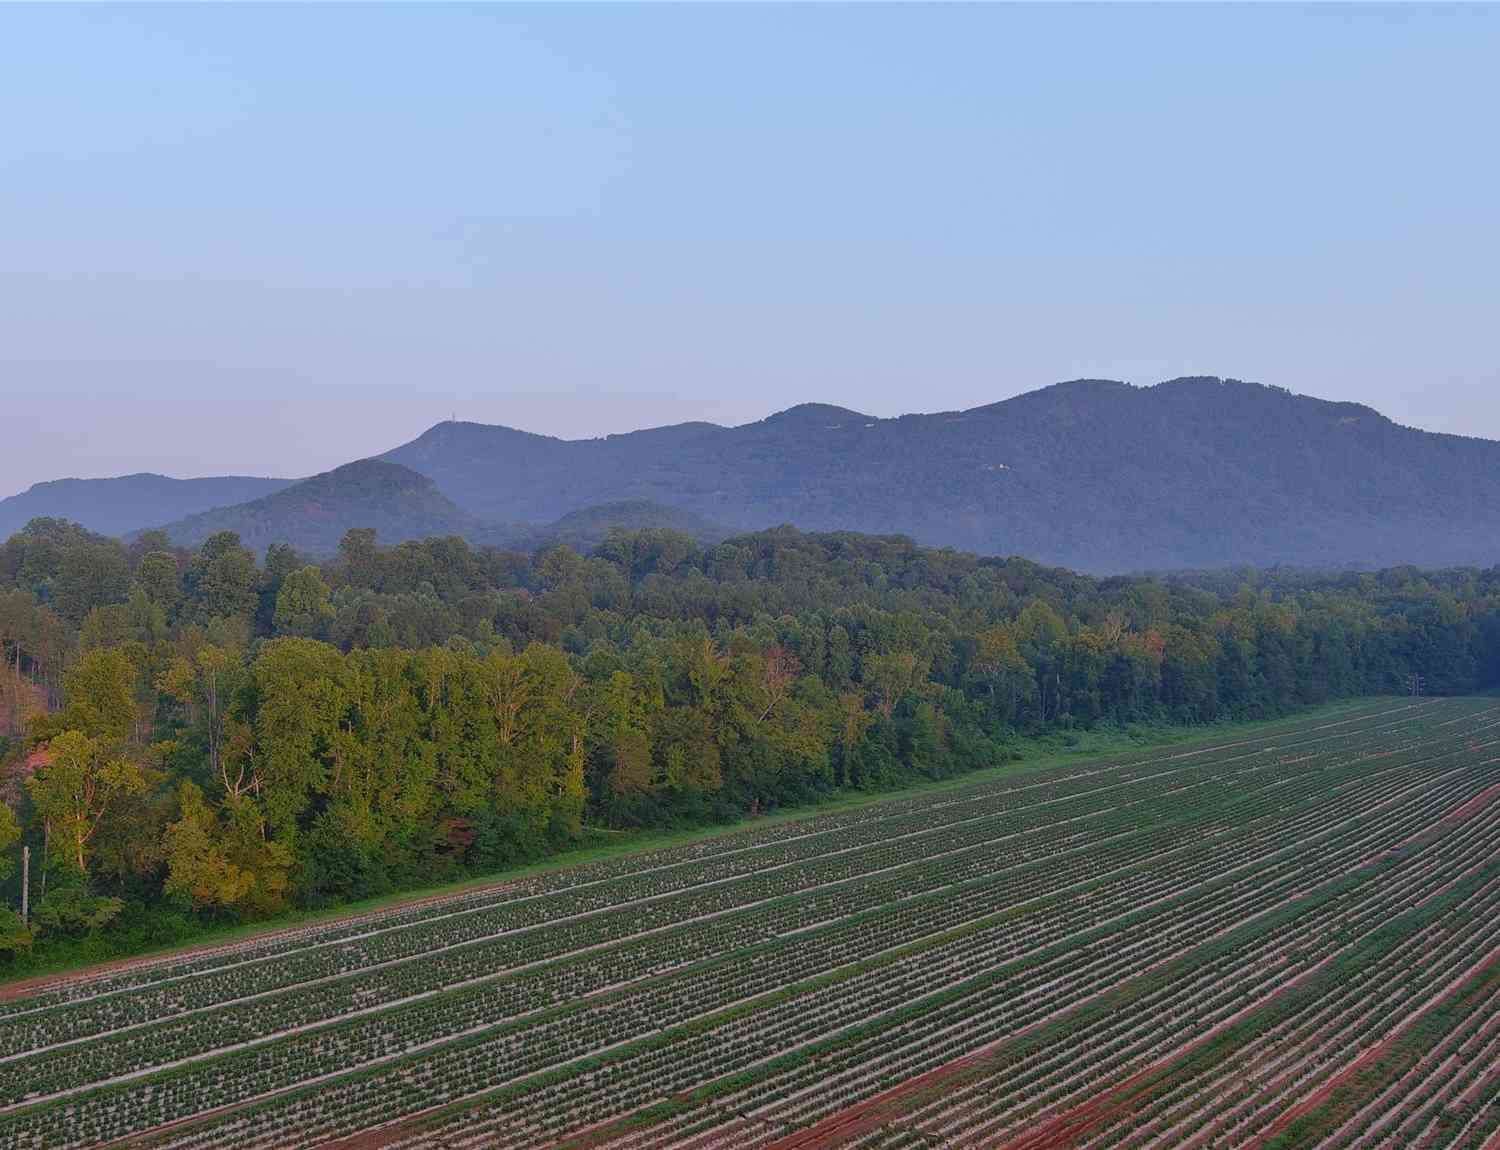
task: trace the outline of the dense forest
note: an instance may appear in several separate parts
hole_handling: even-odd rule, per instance
[[[902,538],[769,530],[706,546],[666,529],[615,532],[586,556],[560,545],[530,554],[475,547],[454,536],[380,547],[373,530],[348,531],[334,560],[316,567],[284,545],[257,556],[226,531],[188,552],[153,532],[123,544],[58,519],[35,519],[0,548],[0,746],[5,804],[0,806],[0,945],[14,962],[72,945],[101,953],[184,939],[204,926],[323,906],[535,859],[598,830],[723,821],[833,794],[949,776],[1013,758],[1024,738],[1093,728],[1265,718],[1338,698],[1381,692],[1463,693],[1500,682],[1500,569],[1319,575],[1283,571],[1095,579],[1027,562],[921,548]],[[21,845],[31,848],[30,922],[18,918]]]

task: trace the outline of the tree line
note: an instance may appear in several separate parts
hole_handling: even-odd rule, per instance
[[[36,520],[0,547],[0,757],[4,763],[0,867],[10,908],[19,905],[18,847],[31,847],[30,921],[0,911],[0,949],[17,956],[39,943],[123,948],[182,939],[204,925],[327,905],[534,859],[602,830],[727,820],[832,794],[950,776],[1015,757],[1022,739],[1094,728],[1264,718],[1340,698],[1421,687],[1436,694],[1473,691],[1500,681],[1500,569],[1327,574],[1284,571],[1095,579],[1027,562],[921,548],[902,538],[766,530],[707,547],[667,530],[617,532],[587,556],[559,546],[528,555],[473,547],[454,537],[381,547],[371,531],[349,531],[336,557],[318,565],[280,545],[258,558],[227,532],[186,553],[152,532],[124,544],[60,520]]]

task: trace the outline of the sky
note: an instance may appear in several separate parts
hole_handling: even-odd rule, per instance
[[[398,445],[449,416],[577,438],[693,419],[742,424],[803,401],[833,402],[879,416],[979,406],[1064,379],[1098,376],[1146,384],[1190,373],[1231,376],[1371,405],[1404,424],[1500,439],[1500,147],[1500,6],[433,6],[0,6],[0,497],[44,479],[129,473],[306,475]]]

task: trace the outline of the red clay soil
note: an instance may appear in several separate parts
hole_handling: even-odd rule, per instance
[[[632,1123],[642,1110],[648,1109],[652,1103],[633,1111],[607,1119],[597,1124],[570,1132],[558,1140],[548,1144],[547,1150],[590,1150],[625,1135],[633,1128]],[[722,1141],[736,1132],[752,1130],[766,1123],[737,1116],[732,1120],[695,1136],[685,1143],[674,1143],[678,1150],[688,1150]],[[690,1101],[691,1091],[674,1094],[671,1100],[681,1102]]]
[[[1213,1038],[1233,1019],[1180,1047],[1167,1057],[1139,1071],[1106,1092],[1064,1112],[1022,1135],[1000,1145],[1006,1150],[1053,1150],[1072,1146],[1106,1123],[1126,1116],[1150,1099],[1150,1093],[1139,1088],[1190,1055]],[[1283,988],[1247,1009],[1259,1009],[1270,1003],[1293,984]]]
[[[764,1150],[829,1150],[896,1120],[909,1112],[916,1098],[983,1064],[996,1050],[1036,1029],[1031,1027],[922,1074],[769,1144]],[[1058,1115],[1019,1138],[1004,1144],[1001,1150],[1050,1150],[1071,1145],[1099,1123],[1122,1115],[1139,1103],[1130,1096],[1144,1078],[1165,1070],[1251,1010],[1263,1008],[1324,966],[1321,962],[1266,997],[1156,1063],[1140,1071],[1102,1095]],[[1438,837],[1500,798],[1500,783],[1473,797],[1412,840]],[[618,1132],[623,1122],[616,1120],[597,1130],[578,1134]],[[565,1140],[566,1146],[588,1145],[588,1139],[575,1144],[576,1135]],[[346,1150],[373,1150],[366,1147],[350,1147]]]
[[[1477,814],[1494,801],[1500,798],[1500,784],[1495,784],[1472,798],[1456,809],[1443,820],[1443,825],[1453,825]]]
[[[771,1144],[764,1150],[828,1150],[900,1118],[931,1094],[930,1088],[944,1084],[988,1060],[1000,1048],[1048,1024],[1041,1021],[999,1041],[932,1070]],[[1269,1004],[1321,969],[1330,959],[1325,959],[1279,987],[1276,991],[1235,1013],[1208,1031],[1096,1097],[1056,1115],[1019,1138],[1001,1144],[1004,1150],[1044,1150],[1069,1145],[1101,1121],[1126,1112],[1138,1102],[1132,1096],[1142,1080],[1170,1067],[1246,1015]],[[1086,999],[1073,1009],[1078,1009],[1094,999]]]
[[[349,1136],[317,1144],[318,1150],[379,1150],[390,1143],[417,1133],[426,1124],[420,1116],[412,1116],[393,1124],[368,1130]]]
[[[1036,1025],[934,1069],[771,1144],[765,1150],[827,1150],[905,1116],[919,1096],[931,1097],[931,1087],[941,1087],[967,1070],[984,1064],[997,1050],[1036,1029]],[[1097,1122],[1124,1111],[1131,1103],[1128,1097],[1143,1079],[1162,1071],[1207,1041],[1232,1020],[1227,1020],[1212,1031],[1173,1052],[1171,1056],[1145,1068],[1103,1094],[1058,1115],[1020,1138],[1004,1144],[1006,1150],[1035,1150],[1068,1145]],[[1294,983],[1288,984],[1250,1009],[1255,1009],[1289,989]]]
[[[52,757],[48,747],[44,745],[33,749],[28,755],[10,764],[0,782],[0,798],[13,807],[20,803],[24,787],[28,780],[41,768],[50,765]],[[0,734],[6,733],[0,727]]]
[[[1112,1119],[1129,1112],[1140,1100],[1129,1097],[1144,1078],[1164,1070],[1211,1038],[1235,1019],[1230,1019],[1160,1062],[1132,1076],[1100,1098],[1093,1099],[1054,1118],[1045,1125],[1005,1144],[1000,1150],[1050,1150],[1073,1145],[1104,1119]],[[1256,1149],[1302,1115],[1321,1105],[1334,1090],[1387,1052],[1402,1034],[1423,1015],[1483,973],[1484,969],[1500,958],[1499,947],[1448,986],[1421,1013],[1406,1020],[1402,1026],[1293,1109],[1282,1114],[1271,1128],[1248,1146]],[[1419,837],[1441,834],[1480,812],[1500,796],[1500,783],[1465,802]],[[1248,1010],[1264,1008],[1322,966],[1321,962]]]
[[[907,1110],[911,1096],[943,1084],[972,1068],[983,1064],[996,1048],[1014,1039],[1007,1038],[906,1081],[889,1090],[842,1110],[805,1129],[786,1136],[770,1144],[764,1150],[819,1150],[840,1145],[901,1117]]]
[[[984,1060],[989,1051],[982,1051],[937,1068],[870,1099],[842,1111],[810,1127],[772,1143],[765,1150],[829,1150],[898,1120],[907,1113],[912,1096],[944,1083]],[[1104,1120],[1125,1113],[1134,1103],[1127,1096],[1144,1080],[1191,1051],[1192,1045],[1174,1054],[1173,1058],[1147,1067],[1105,1093],[1055,1117],[1021,1137],[1004,1144],[1005,1150],[1048,1150],[1071,1145]]]
[[[1072,1145],[1103,1122],[1126,1114],[1143,1100],[1136,1091],[1143,1081],[1170,1068],[1247,1014],[1267,1006],[1318,971],[1328,960],[1324,960],[1277,989],[1274,993],[1245,1008],[1208,1031],[1096,1097],[1056,1115],[1021,1136],[998,1145],[998,1150],[1051,1150]],[[911,1109],[914,1096],[928,1093],[928,1087],[938,1086],[983,1063],[998,1048],[1028,1032],[1023,1031],[910,1080],[771,1144],[765,1150],[829,1150],[901,1117]]]
[[[1480,813],[1500,797],[1500,784],[1495,784],[1467,800],[1441,819],[1402,842],[1384,851],[1378,858],[1391,858],[1401,851],[1412,847],[1429,845],[1436,840],[1468,819]]]
[[[1500,947],[1497,947],[1446,986],[1417,1013],[1406,1017],[1397,1028],[1296,1105],[1282,1112],[1268,1128],[1246,1145],[1248,1150],[1257,1150],[1301,1118],[1325,1104],[1335,1091],[1349,1082],[1366,1068],[1386,1056],[1425,1015],[1484,975],[1488,969],[1500,960]]]
[[[1280,1135],[1293,1123],[1322,1106],[1334,1092],[1390,1051],[1405,1029],[1404,1025],[1385,1039],[1373,1046],[1297,1104],[1281,1112],[1271,1125],[1246,1144],[1247,1150],[1257,1150],[1270,1140]]]

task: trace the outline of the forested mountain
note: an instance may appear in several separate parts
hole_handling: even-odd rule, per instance
[[[215,533],[232,530],[250,548],[260,552],[272,543],[283,543],[311,555],[332,555],[344,533],[351,528],[372,528],[388,543],[429,536],[462,535],[479,540],[489,528],[443,495],[430,479],[398,464],[367,458],[300,481],[267,496],[234,506],[220,507],[159,526],[176,546],[196,547]]]
[[[605,503],[568,513],[554,522],[538,526],[519,524],[493,531],[494,545],[518,550],[533,551],[546,546],[565,545],[579,552],[593,551],[614,531],[668,530],[689,536],[699,543],[715,543],[731,535],[729,529],[685,509],[668,507],[646,500],[624,500]]]
[[[1217,378],[1189,378],[1142,388],[1107,380],[1069,382],[969,411],[880,419],[843,408],[809,403],[738,428],[694,422],[590,440],[564,440],[501,427],[447,421],[378,459],[359,461],[300,482],[232,478],[180,481],[151,476],[41,484],[0,504],[0,535],[36,516],[67,518],[109,535],[165,524],[172,541],[192,547],[217,531],[233,530],[258,553],[278,541],[315,556],[331,555],[346,529],[374,527],[383,543],[454,533],[476,544],[528,549],[559,541],[586,551],[616,527],[668,527],[706,541],[787,523],[809,530],[908,535],[919,543],[987,554],[1014,554],[1094,573],[1282,565],[1335,569],[1500,562],[1500,443],[1406,429],[1366,407],[1297,396],[1281,389]]]
[[[486,522],[460,509],[438,489],[432,480],[408,468],[377,458],[348,464],[248,503],[214,509],[159,527],[174,545],[193,548],[217,532],[231,531],[257,553],[278,542],[314,558],[334,555],[346,530],[371,529],[383,544],[433,537],[458,536],[474,544],[529,552],[545,546],[565,544],[581,551],[591,550],[616,529],[670,528],[702,542],[715,542],[730,532],[693,512],[640,500],[614,501],[581,509],[544,524]]]
[[[841,408],[809,404],[739,428],[692,423],[591,440],[565,441],[502,427],[446,422],[385,456],[431,477],[461,508],[490,521],[543,522],[604,499],[639,498],[682,508],[741,530],[791,523],[805,529],[907,534],[920,542],[994,554],[1016,554],[1093,572],[1279,564],[1370,568],[1394,564],[1492,563],[1500,559],[1500,443],[1402,428],[1367,407],[1297,396],[1281,389],[1217,378],[1188,378],[1142,388],[1107,380],[1064,383],[971,411],[879,419]]]
[[[145,473],[104,479],[61,479],[36,484],[23,493],[0,500],[0,538],[7,537],[35,518],[59,518],[69,520],[105,535],[123,535],[166,521],[266,496],[290,485],[293,480],[234,476],[188,479],[176,479],[156,474]]]

